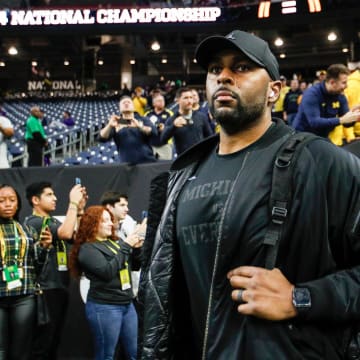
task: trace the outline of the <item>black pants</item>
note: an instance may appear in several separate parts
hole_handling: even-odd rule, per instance
[[[33,295],[17,296],[0,297],[0,360],[25,360],[29,359],[31,350],[32,334],[34,333],[36,314],[36,305],[35,298]]]
[[[27,149],[29,157],[28,162],[28,166],[42,166],[43,164],[43,145],[40,143],[34,140],[28,140],[27,143]]]
[[[62,331],[65,320],[69,297],[67,291],[62,289],[51,289],[49,290],[44,290],[44,294],[48,307],[50,319],[50,323],[42,326],[37,326],[34,336],[32,355],[32,359],[41,360],[53,360],[57,359],[57,353],[61,338]]]

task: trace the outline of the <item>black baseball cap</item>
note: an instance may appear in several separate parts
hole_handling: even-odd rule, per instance
[[[261,67],[266,69],[272,80],[278,80],[280,77],[278,63],[274,55],[271,51],[267,42],[260,38],[250,33],[238,30],[235,30],[225,36],[217,35],[206,38],[198,45],[195,52],[195,56],[197,63],[207,70],[208,65],[211,59],[212,54],[225,48],[234,48],[240,50],[251,60]]]

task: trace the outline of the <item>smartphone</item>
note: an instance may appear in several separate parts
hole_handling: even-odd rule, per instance
[[[143,212],[142,210],[141,216],[141,220],[143,220],[148,217],[148,211],[144,210]]]
[[[44,217],[42,222],[41,231],[41,232],[47,228],[49,228],[50,220],[51,220],[50,217]]]
[[[81,185],[81,179],[78,177],[76,177],[75,180],[75,184],[77,185]]]
[[[119,124],[128,125],[130,124],[130,120],[125,119],[122,117],[121,116],[118,122]]]

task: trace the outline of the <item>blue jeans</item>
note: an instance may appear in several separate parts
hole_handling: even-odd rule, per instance
[[[89,323],[95,339],[95,344],[96,360],[112,360],[114,357],[117,343],[119,339],[126,352],[129,359],[136,360],[137,354],[137,341],[138,325],[137,314],[133,304],[121,305],[101,304],[88,300],[86,303],[86,316]]]

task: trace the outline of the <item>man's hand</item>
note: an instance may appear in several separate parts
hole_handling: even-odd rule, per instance
[[[117,127],[119,124],[120,116],[116,115],[117,114],[112,114],[109,119],[108,125],[111,127]]]
[[[355,110],[351,110],[339,118],[340,124],[350,124],[354,122],[360,121],[360,110],[359,110],[355,108]]]
[[[185,118],[181,116],[180,116],[176,118],[173,123],[175,127],[182,127],[187,125],[187,122]]]
[[[292,291],[294,287],[285,277],[279,269],[268,270],[263,268],[250,266],[242,266],[230,271],[227,276],[231,285],[235,290],[232,291],[232,299],[240,304],[237,309],[239,313],[246,315],[251,315],[268,320],[283,320],[295,317],[297,313],[292,301]],[[241,291],[242,303],[238,297],[239,291]]]
[[[45,227],[45,229],[41,232],[40,237],[40,246],[46,249],[49,249],[51,246],[52,248],[52,235],[50,230],[49,227]]]
[[[78,204],[75,206],[79,207],[79,203],[83,200],[84,195],[84,191],[86,196],[86,191],[84,187],[83,187],[79,184],[76,185],[75,186],[74,185],[69,194],[69,199],[70,203],[74,203]]]
[[[353,112],[359,112],[360,110],[360,104],[356,104],[358,105],[353,106],[350,110]]]

